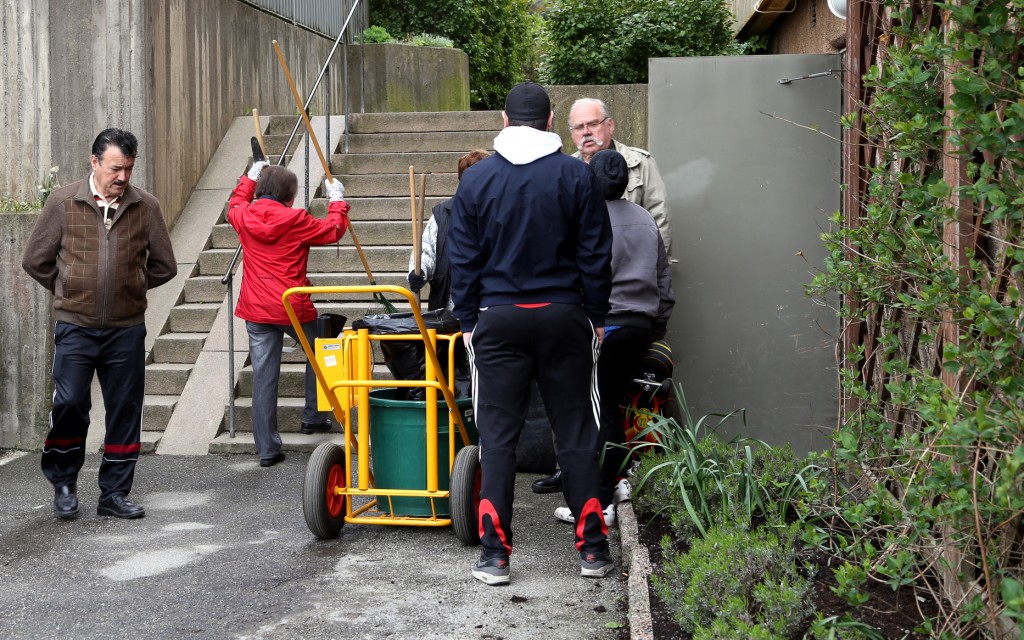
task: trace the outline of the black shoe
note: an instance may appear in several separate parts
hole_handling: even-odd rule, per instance
[[[532,491],[539,494],[554,493],[561,492],[563,488],[562,486],[561,471],[560,469],[550,476],[536,480],[531,485]]]
[[[76,484],[71,484],[62,486],[55,487],[54,510],[56,516],[61,519],[73,519],[77,517],[80,509],[79,501],[76,492]]]
[[[324,433],[329,431],[333,423],[329,422],[317,423],[319,424],[302,422],[301,424],[300,431],[303,434],[310,435],[316,433]]]
[[[261,467],[270,467],[278,463],[283,461],[286,457],[283,452],[280,452],[269,458],[261,459],[259,463]]]
[[[131,519],[143,517],[145,514],[145,509],[141,506],[134,503],[127,499],[123,494],[115,493],[108,498],[100,501],[97,510],[97,515],[102,516],[110,516],[125,519]]]

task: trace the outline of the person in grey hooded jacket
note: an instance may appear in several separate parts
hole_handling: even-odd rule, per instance
[[[590,162],[608,209],[613,231],[611,308],[605,319],[605,335],[601,347],[597,372],[601,411],[601,444],[624,445],[626,440],[624,426],[618,409],[650,343],[662,339],[675,302],[671,281],[671,268],[659,229],[650,214],[640,206],[622,198],[628,179],[628,166],[624,157],[615,150],[608,149],[595,153]],[[600,497],[606,524],[615,522],[614,490],[628,452],[622,446],[605,447],[601,470]],[[555,517],[568,522],[576,521],[568,506],[555,509]]]

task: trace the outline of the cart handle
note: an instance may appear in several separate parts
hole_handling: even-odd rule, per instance
[[[391,293],[403,296],[408,300],[421,337],[425,344],[429,344],[427,329],[418,304],[412,292],[406,288],[393,285],[354,285],[350,286],[310,286],[289,288],[282,295],[282,302],[307,357],[311,364],[315,362],[315,355],[301,328],[301,324],[289,300],[291,296],[301,294],[376,294]],[[452,390],[449,386],[440,365],[435,349],[425,347],[424,352],[431,362],[450,413],[453,415],[464,444],[471,444]],[[312,366],[314,372],[322,388],[326,390],[330,387],[318,366]],[[335,411],[341,413],[335,394],[329,392],[326,397]],[[415,386],[425,386],[423,383]]]

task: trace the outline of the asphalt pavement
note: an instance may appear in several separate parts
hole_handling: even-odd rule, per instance
[[[449,528],[346,524],[336,539],[319,541],[307,529],[302,512],[302,486],[308,456],[294,453],[275,467],[261,469],[252,455],[144,456],[139,463],[131,498],[147,508],[146,518],[128,521],[96,516],[98,455],[89,453],[77,486],[82,508],[77,521],[57,521],[52,512],[53,489],[40,474],[38,453],[0,452],[0,485],[4,495],[0,518],[0,639],[180,638],[213,639],[473,638],[478,639],[616,639],[627,619],[626,582],[622,569],[618,529],[612,529],[611,542],[617,570],[602,580],[581,579],[571,526],[553,519],[553,510],[563,502],[560,495],[535,495],[528,487],[538,474],[522,474],[517,478],[511,586],[487,587],[470,576],[470,567],[480,549],[463,545]]]

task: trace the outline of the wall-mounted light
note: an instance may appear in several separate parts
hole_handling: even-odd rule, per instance
[[[847,0],[827,0],[829,10],[837,17],[845,20],[847,15]]]

